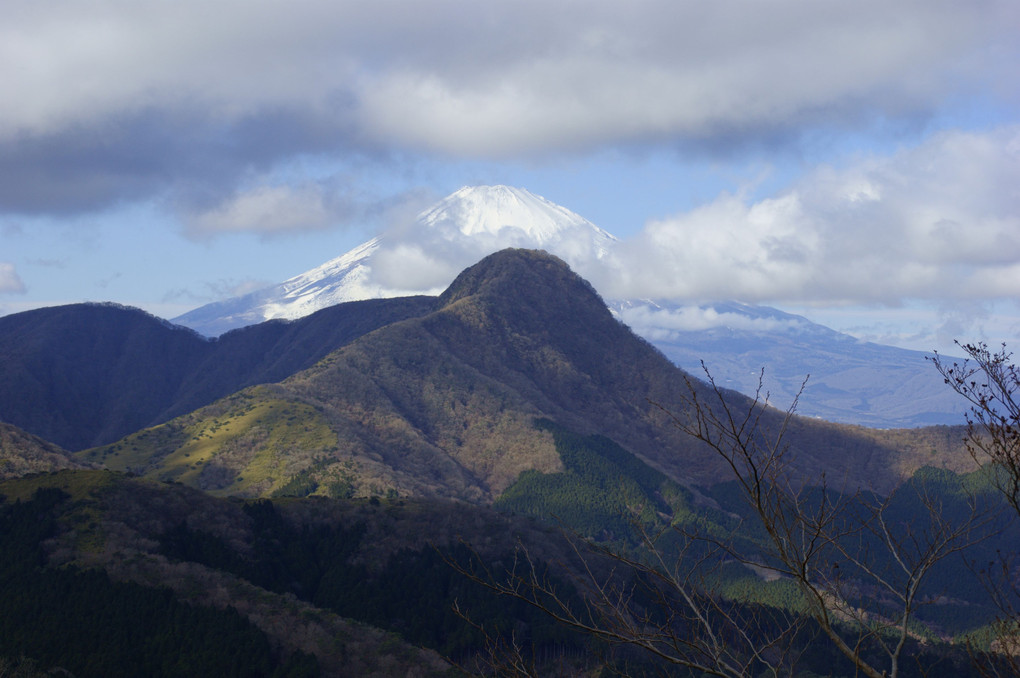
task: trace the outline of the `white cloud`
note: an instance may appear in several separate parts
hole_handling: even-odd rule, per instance
[[[1020,302],[1015,297],[996,301],[934,301],[912,300],[893,306],[878,306],[830,307],[811,305],[786,310],[810,317],[812,321],[852,335],[862,340],[924,351],[935,349],[946,355],[959,355],[960,351],[953,342],[958,340],[964,342],[985,341],[993,345],[1005,342],[1012,347],[1020,342]]]
[[[235,196],[230,200],[211,209],[189,216],[187,223],[187,232],[194,237],[206,237],[218,234],[245,232],[259,233],[266,236],[290,232],[321,229],[336,224],[339,215],[326,191],[320,185],[309,184],[295,187],[285,185],[261,186]]]
[[[417,290],[423,293],[439,293],[452,281],[458,273],[488,254],[506,247],[536,245],[517,229],[503,229],[497,233],[480,232],[469,238],[451,231],[457,225],[447,222],[438,223],[429,228],[419,228],[416,219],[396,227],[386,233],[378,251],[374,256],[371,274],[372,282],[388,288],[400,290]]]
[[[616,297],[682,298],[707,300],[736,298],[759,302],[823,302],[829,304],[899,303],[904,299],[979,299],[1015,297],[1020,281],[1020,127],[1004,127],[985,134],[944,131],[915,148],[905,149],[890,156],[865,158],[846,168],[819,167],[777,196],[752,202],[739,195],[725,194],[696,210],[652,222],[616,253],[613,272],[597,282],[604,293]]]
[[[462,268],[451,262],[448,256],[438,256],[415,243],[395,243],[391,246],[383,245],[374,257],[371,271],[373,282],[391,289],[402,290],[413,290],[419,293],[437,294],[443,290]]]
[[[19,276],[13,264],[8,262],[0,262],[0,294],[11,293],[15,293],[22,294],[26,292],[26,288],[23,282]]]
[[[713,308],[693,305],[676,308],[657,308],[647,305],[639,305],[618,310],[619,319],[640,335],[653,340],[665,340],[675,338],[676,333],[698,331],[716,328],[724,328],[753,332],[758,331],[763,332],[792,331],[802,327],[803,323],[797,319],[784,319],[776,317],[753,317],[745,314],[720,311]]]

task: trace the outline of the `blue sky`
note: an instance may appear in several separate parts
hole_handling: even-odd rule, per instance
[[[502,183],[524,187],[580,214],[625,241],[616,277],[598,284],[624,294],[701,301],[732,299],[773,305],[863,337],[915,348],[947,350],[952,339],[1019,342],[1020,324],[1020,5],[1015,0],[856,2],[690,0],[493,2],[451,0],[150,2],[137,0],[61,3],[10,1],[0,30],[0,315],[57,303],[112,300],[170,317],[210,301],[286,279],[341,253],[464,185]]]

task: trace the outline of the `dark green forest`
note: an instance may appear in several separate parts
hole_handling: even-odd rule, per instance
[[[69,495],[56,488],[39,490],[29,502],[0,503],[0,656],[34,658],[40,666],[62,668],[79,677],[94,676],[264,676],[301,678],[320,675],[315,658],[297,653],[284,657],[274,651],[265,635],[234,611],[192,606],[178,601],[171,590],[113,581],[102,570],[82,570],[72,567],[46,567],[40,544],[57,531],[56,514]]]
[[[155,529],[156,551],[174,562],[198,563],[357,621],[384,629],[406,642],[432,648],[461,666],[472,667],[486,655],[487,636],[505,638],[512,632],[530,660],[547,671],[605,663],[638,675],[657,671],[654,659],[567,629],[533,606],[499,595],[463,574],[462,570],[500,573],[513,565],[517,535],[536,557],[540,576],[549,578],[570,604],[582,604],[575,588],[578,561],[571,559],[563,532],[538,528],[525,532],[494,515],[462,533],[464,539],[412,546],[394,545],[369,557],[379,545],[379,520],[394,524],[421,519],[422,506],[401,499],[341,500],[313,498],[246,501],[208,500],[217,511],[239,511],[247,526],[243,544],[189,524],[186,518]],[[315,657],[299,652],[284,652],[236,611],[189,605],[168,589],[114,581],[102,570],[46,566],[42,544],[68,526],[89,520],[87,507],[59,489],[42,487],[30,500],[0,503],[2,553],[0,657],[33,659],[40,667],[62,667],[77,676],[122,675],[237,675],[294,676],[319,675]],[[586,480],[570,491],[591,492],[601,473],[627,473],[618,502],[600,505],[601,518],[626,530],[637,499],[663,501],[663,478],[603,439],[560,432],[573,472]],[[770,617],[761,603],[796,609],[796,596],[776,585],[766,601],[744,573],[733,570],[724,587],[731,612],[759,622]],[[965,651],[930,639],[911,651],[921,662],[905,669],[905,676],[969,676],[971,669]],[[853,676],[853,667],[806,627],[795,639],[802,675]],[[703,510],[682,512],[688,494],[665,483],[679,515],[694,515],[705,524]],[[551,483],[528,498],[517,490],[510,494],[532,506],[549,505]],[[655,589],[638,581],[635,603],[652,611],[656,602],[648,594]],[[949,571],[937,586],[955,585],[953,595],[967,594],[975,584],[956,582]],[[587,554],[589,568],[612,568],[618,565],[593,552]],[[630,537],[617,535],[615,543],[636,554],[639,550]],[[144,485],[132,491],[156,492],[152,499],[158,502],[159,486]],[[342,519],[325,519],[332,507],[343,510]],[[745,584],[755,591],[757,602],[740,594]],[[485,633],[464,619],[483,622]],[[138,482],[122,477],[113,486]],[[726,501],[726,488],[719,488],[718,500]],[[952,487],[951,478],[932,474]]]

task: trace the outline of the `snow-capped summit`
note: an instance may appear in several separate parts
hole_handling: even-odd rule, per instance
[[[419,215],[418,222],[433,229],[456,228],[464,236],[507,236],[519,239],[527,239],[531,245],[539,247],[561,240],[565,232],[577,230],[594,234],[596,243],[603,246],[615,238],[574,212],[523,189],[501,185],[464,187]]]
[[[379,236],[318,267],[275,285],[246,295],[202,306],[173,320],[211,337],[232,329],[277,318],[295,319],[339,303],[364,299],[440,293],[460,271],[485,256],[506,247],[541,248],[561,257],[582,274],[592,263],[602,259],[616,238],[575,213],[524,189],[505,186],[464,187],[419,214],[415,221]]]

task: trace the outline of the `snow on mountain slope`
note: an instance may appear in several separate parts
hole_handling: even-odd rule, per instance
[[[338,303],[363,299],[440,293],[459,272],[490,253],[509,247],[544,249],[564,259],[581,274],[605,256],[615,238],[573,212],[525,190],[504,186],[464,187],[420,214],[414,223],[375,238],[322,265],[279,284],[243,296],[209,304],[175,318],[175,322],[192,328],[210,337],[232,329],[276,318],[295,319]]]
[[[458,234],[474,238],[493,238],[510,241],[535,248],[555,247],[566,244],[587,245],[598,259],[604,257],[610,244],[615,238],[574,212],[522,189],[504,186],[483,186],[479,187],[464,187],[421,214],[418,220],[421,224],[444,235],[447,239],[454,240]]]
[[[173,322],[189,327],[207,336],[217,336],[230,330],[278,318],[296,319],[335,304],[364,299],[401,295],[386,293],[368,280],[370,269],[364,264],[379,247],[380,238],[375,238],[316,268],[279,284],[241,296],[205,305],[173,319]]]

